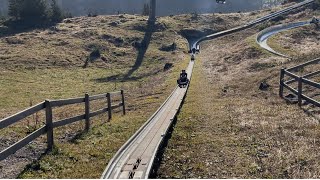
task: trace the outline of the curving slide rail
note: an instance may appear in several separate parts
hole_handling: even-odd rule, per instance
[[[226,35],[240,31],[254,26],[258,24],[285,14],[296,9],[313,3],[315,1],[313,0],[307,0],[302,2],[291,6],[284,9],[270,14],[252,21],[247,23],[247,24],[237,27],[224,31],[222,31],[217,33],[202,37],[198,41],[197,40],[193,46],[194,47],[201,42],[207,40],[213,39]]]
[[[312,24],[311,23],[311,21],[304,21],[302,22],[298,22],[286,24],[277,25],[272,27],[267,28],[263,30],[257,35],[257,39],[256,40],[259,45],[263,48],[272,53],[279,56],[287,58],[291,58],[290,57],[281,53],[276,51],[269,46],[267,42],[270,37],[276,34],[287,30],[296,28],[308,25]]]
[[[161,106],[141,128],[122,146],[111,160],[100,178],[107,179],[146,179],[150,176],[155,158],[159,148],[164,139],[167,132],[178,112],[186,95],[189,85],[185,88],[179,88],[177,85],[171,94]],[[212,39],[240,31],[251,27],[256,24],[260,23],[278,16],[291,11],[292,10],[311,3],[315,0],[308,0],[277,12],[258,19],[242,26],[203,37],[193,43],[190,47],[195,47],[201,42],[205,40]],[[194,65],[194,61],[191,60],[186,70],[188,74],[188,78],[191,80],[192,73]]]

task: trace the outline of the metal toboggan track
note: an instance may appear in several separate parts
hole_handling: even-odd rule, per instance
[[[159,148],[164,139],[166,134],[178,112],[186,95],[189,85],[185,88],[180,88],[177,86],[171,94],[161,106],[139,130],[124,144],[110,161],[101,178],[106,179],[147,179],[151,173],[153,164],[154,161]],[[289,12],[300,7],[313,3],[315,0],[307,0],[302,2],[255,20],[244,25],[228,30],[219,32],[211,35],[205,36],[196,41],[191,47],[195,47],[199,43],[205,40],[213,39],[219,37],[237,32],[251,27],[255,25]],[[188,74],[188,78],[191,80],[194,65],[194,61],[191,60],[186,70]]]

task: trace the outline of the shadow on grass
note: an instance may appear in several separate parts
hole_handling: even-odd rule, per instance
[[[114,75],[104,78],[100,78],[93,80],[99,83],[114,82],[126,82],[137,81],[146,77],[153,76],[151,75],[156,75],[161,72],[163,71],[161,70],[157,70],[157,71],[146,73],[143,74],[139,76],[133,76],[127,77],[127,76],[122,74]]]
[[[172,134],[176,125],[177,121],[177,117],[175,117],[172,124],[169,129],[167,134],[165,138],[161,144],[161,146],[160,146],[153,164],[152,170],[149,177],[151,179],[158,179],[160,174],[159,170],[160,170],[161,163],[163,160],[165,152],[166,147],[168,146],[169,142],[172,137]]]
[[[316,120],[320,122],[320,107],[319,107],[312,105],[310,106],[306,106],[301,108],[307,115],[312,117],[316,119]],[[320,96],[320,94],[315,94],[310,97],[311,98],[312,98],[316,100],[315,97],[316,97]],[[306,102],[302,105],[308,105],[310,104]]]
[[[42,168],[44,167],[41,167],[40,160],[44,158],[46,155],[50,154],[50,153],[55,155],[58,154],[59,154],[59,149],[57,147],[53,147],[53,150],[52,151],[46,150],[41,154],[40,155],[37,159],[33,160],[32,162],[25,166],[25,167],[22,172],[21,171],[17,177],[19,179],[23,178],[23,174],[27,173],[25,172],[33,171],[46,170]]]
[[[140,67],[142,63],[146,52],[149,46],[153,32],[155,24],[155,21],[148,21],[148,23],[145,35],[141,43],[141,48],[139,48],[138,56],[137,57],[135,63],[132,68],[132,69],[128,71],[128,72],[124,77],[124,78],[128,78]]]
[[[144,58],[150,43],[152,35],[154,31],[155,23],[155,21],[148,21],[148,22],[145,34],[143,39],[138,49],[138,54],[136,58],[135,63],[129,71],[125,74],[121,74],[110,76],[105,78],[101,78],[94,80],[100,83],[111,82],[122,82],[135,81],[143,78],[148,76],[156,74],[160,72],[160,70],[156,72],[143,74],[143,75],[132,77],[132,75],[135,71],[139,69],[139,68],[142,64]]]
[[[169,144],[169,142],[172,137],[172,135],[174,131],[174,129],[177,123],[178,118],[177,118],[181,111],[181,109],[185,102],[186,95],[185,95],[177,112],[176,115],[172,121],[172,123],[169,128],[166,135],[161,143],[156,155],[152,168],[151,172],[149,176],[150,179],[157,179],[161,178],[161,172],[158,170],[160,170],[161,162],[163,162],[164,155]]]
[[[30,171],[46,171],[46,169],[45,168],[41,166],[41,160],[47,155],[53,155],[53,156],[61,154],[58,147],[54,146],[52,150],[50,151],[47,149],[37,157],[30,163],[26,165],[22,172],[21,171],[17,177],[18,178],[23,178],[23,174],[24,174]],[[69,143],[78,144],[77,140],[81,140],[85,138],[84,136],[88,133],[88,131],[82,130],[81,131],[76,133],[77,134],[73,134],[73,137],[69,140],[68,141]]]
[[[50,27],[54,26],[58,23],[54,23],[49,21],[48,22],[43,20],[44,21],[37,21],[38,23],[29,20],[29,21],[16,20],[16,21],[11,20],[7,20],[1,24],[0,25],[3,25],[2,27],[0,26],[0,38],[5,37],[12,36],[20,33],[29,32],[38,29],[46,29]]]

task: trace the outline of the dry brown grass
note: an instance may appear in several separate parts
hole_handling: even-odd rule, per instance
[[[310,25],[282,32],[270,38],[269,41],[270,46],[277,51],[283,53],[292,57],[296,57],[298,56],[311,54],[317,51],[320,47],[319,42],[319,28],[314,25]],[[310,20],[314,16],[316,17],[320,15],[319,11],[311,11],[309,8],[296,14],[290,15],[288,19],[287,19],[282,23],[290,23],[298,21],[306,21]]]
[[[163,161],[159,170],[158,178],[288,178],[320,178],[319,163],[320,155],[318,149],[320,148],[319,133],[319,109],[311,106],[305,106],[301,109],[295,104],[287,104],[284,100],[279,98],[278,93],[279,74],[281,67],[289,67],[313,58],[308,57],[293,61],[273,56],[258,49],[256,45],[252,44],[256,29],[252,29],[226,37],[207,42],[203,45],[202,52],[197,60],[195,71],[187,98],[180,115],[172,137],[165,152]],[[259,86],[262,81],[266,81],[271,87],[266,91],[259,90]],[[309,48],[317,49],[316,45]],[[308,114],[304,109],[310,109]],[[320,35],[317,30],[316,36]],[[308,55],[307,51],[304,56]]]
[[[115,115],[111,123],[105,123],[106,115],[100,116],[94,119],[92,129],[87,133],[83,133],[84,123],[78,123],[55,130],[56,144],[54,151],[36,160],[45,150],[45,139],[41,138],[20,151],[10,158],[0,164],[0,177],[15,177],[25,165],[34,160],[19,177],[24,178],[98,178],[112,156],[119,148],[161,104],[173,88],[178,71],[184,68],[188,60],[186,55],[187,47],[186,41],[179,34],[182,29],[196,28],[203,32],[209,29],[220,30],[230,28],[269,12],[265,11],[258,13],[233,14],[225,15],[221,14],[187,15],[160,18],[141,66],[128,78],[123,79],[134,64],[138,53],[132,44],[143,40],[147,17],[126,15],[114,16],[99,16],[95,18],[81,17],[69,19],[53,28],[42,30],[35,30],[6,37],[0,38],[0,119],[30,106],[30,100],[34,104],[45,99],[55,99],[82,96],[86,91],[90,94],[98,94],[120,89],[125,89],[128,112],[127,116]],[[168,164],[169,169],[163,171],[163,177],[230,177],[243,175],[248,170],[242,167],[250,167],[250,172],[259,177],[256,173],[261,171],[261,164],[256,159],[261,136],[265,137],[268,131],[260,131],[262,126],[272,130],[277,141],[279,126],[286,128],[293,120],[274,124],[271,128],[266,124],[275,116],[272,108],[259,107],[260,103],[269,103],[274,107],[283,107],[276,113],[286,110],[297,110],[296,106],[284,106],[281,100],[264,100],[259,97],[275,96],[275,92],[258,92],[254,90],[265,73],[272,69],[272,79],[278,72],[274,69],[285,60],[277,58],[262,59],[269,55],[251,46],[252,39],[238,44],[206,47],[207,54],[201,55],[205,63],[198,64],[194,82],[190,90],[185,109],[181,116],[183,127],[177,127],[176,135],[173,139],[178,145],[170,145],[169,152],[173,165]],[[38,114],[38,118],[31,117],[1,132],[1,150],[26,134],[34,127],[35,119],[40,119],[40,125],[43,120],[43,112]],[[83,112],[83,106],[71,106],[69,111],[62,109],[55,109],[55,119],[65,118]],[[95,48],[99,48],[104,59],[97,59],[89,63],[86,69],[82,68],[88,56]],[[170,44],[175,41],[179,48],[174,52],[166,52],[158,50],[161,46]],[[161,71],[166,62],[174,63],[173,69],[165,72]],[[309,124],[301,120],[301,127],[316,128],[311,117]],[[252,87],[240,82],[246,82],[252,75],[257,79],[251,79]],[[264,121],[255,122],[257,114],[262,114]],[[232,46],[234,55],[224,59]],[[236,36],[220,40],[224,43],[240,36]],[[261,63],[256,64],[255,56],[261,56]],[[274,159],[285,155],[280,150],[278,155],[272,156]],[[211,57],[211,51],[219,52],[218,56]],[[194,147],[201,147],[200,151],[189,151]],[[305,118],[304,114],[297,113],[297,117]],[[208,75],[216,78],[202,79]],[[100,102],[95,106],[103,106],[104,102]],[[241,50],[248,52],[242,57]],[[246,38],[251,33],[240,35]],[[199,71],[203,66],[207,71]],[[205,87],[196,90],[198,86]],[[289,136],[291,132],[284,131]],[[306,152],[300,149],[300,154]],[[112,26],[115,21],[118,25]],[[244,137],[239,138],[238,133]],[[223,88],[222,98],[220,93]],[[268,67],[267,71],[262,67]],[[270,155],[274,153],[272,148]],[[311,133],[310,137],[316,136]]]

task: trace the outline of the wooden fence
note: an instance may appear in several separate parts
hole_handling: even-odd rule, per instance
[[[299,76],[293,73],[293,71],[296,71],[305,67],[306,66],[320,63],[320,58],[314,60],[312,60],[294,67],[286,69],[281,69],[280,77],[280,81],[279,96],[283,98],[284,87],[290,91],[298,97],[298,103],[301,108],[302,104],[302,100],[306,100],[305,101],[314,105],[318,107],[320,107],[320,102],[313,99],[304,94],[303,95],[303,90],[304,84],[320,89],[320,83],[318,83],[308,79],[316,75],[320,74],[320,71],[316,71],[305,75]],[[298,88],[296,89],[289,85],[294,83],[297,82],[297,86]],[[284,80],[286,74],[288,76],[293,79],[291,79],[287,81]]]
[[[1,120],[0,121],[0,129],[5,128],[23,119],[40,111],[41,110],[45,110],[46,121],[45,125],[35,131],[4,150],[0,152],[0,161],[6,158],[10,155],[14,153],[25,146],[29,143],[45,133],[47,134],[47,147],[49,151],[52,150],[54,144],[53,129],[62,126],[83,120],[85,120],[85,129],[89,131],[90,125],[90,118],[99,115],[103,113],[108,112],[109,122],[112,117],[112,109],[123,107],[122,108],[124,116],[126,112],[125,107],[125,103],[124,92],[122,89],[121,91],[91,96],[86,93],[84,98],[77,98],[57,100],[47,100],[29,108],[16,114]],[[85,114],[65,119],[53,122],[53,118],[52,107],[61,107],[67,105],[78,104],[83,102],[85,105]],[[107,100],[107,107],[90,113],[90,102],[97,100],[104,99],[105,97]],[[112,105],[111,98],[117,95],[121,95],[121,102],[117,104]]]

